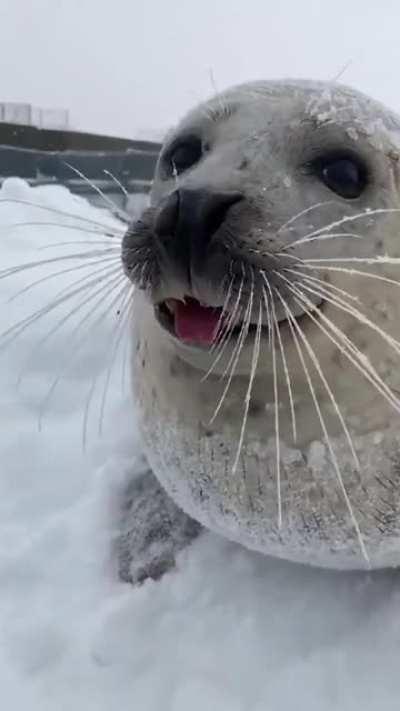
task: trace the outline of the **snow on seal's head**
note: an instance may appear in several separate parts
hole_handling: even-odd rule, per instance
[[[400,120],[382,105],[349,88],[330,83],[290,80],[249,83],[226,91],[191,111],[167,137],[158,160],[149,206],[123,236],[122,259],[125,272],[136,287],[133,308],[133,383],[146,452],[155,475],[180,507],[204,525],[255,550],[296,561],[337,568],[381,567],[400,564],[400,433],[400,279]]]

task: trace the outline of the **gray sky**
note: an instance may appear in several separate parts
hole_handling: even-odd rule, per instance
[[[70,109],[72,124],[77,128],[133,137],[171,126],[192,104],[212,94],[211,68],[218,90],[243,80],[261,78],[300,77],[332,79],[351,60],[341,80],[371,94],[400,112],[400,0],[261,0],[67,0],[0,0],[0,100],[26,101],[45,107],[65,107]]]

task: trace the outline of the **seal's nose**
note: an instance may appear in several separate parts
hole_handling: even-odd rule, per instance
[[[184,259],[187,265],[193,253],[203,253],[215,233],[225,220],[229,208],[244,197],[240,192],[214,192],[203,189],[185,189],[181,188],[168,195],[161,205],[155,220],[154,231],[169,253]]]

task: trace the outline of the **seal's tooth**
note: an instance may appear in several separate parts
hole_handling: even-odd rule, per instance
[[[170,312],[170,313],[174,314],[177,306],[177,301],[174,299],[166,299],[164,303],[165,303],[165,305]]]

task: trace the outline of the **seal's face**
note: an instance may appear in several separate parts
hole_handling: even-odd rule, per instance
[[[400,124],[385,108],[347,88],[309,82],[252,83],[227,92],[191,112],[165,142],[157,165],[150,206],[124,235],[122,255],[124,270],[137,288],[136,325],[136,389],[150,461],[155,472],[180,505],[200,521],[252,547],[289,558],[334,566],[356,566],[366,560],[377,566],[389,563],[400,534],[399,443],[392,412],[400,413],[400,310],[399,306],[400,224],[399,174]],[[218,375],[225,376],[220,397]]]
[[[345,220],[366,211],[392,207],[397,190],[397,159],[382,128],[378,137],[374,124],[369,132],[363,114],[370,116],[370,102],[344,89],[327,90],[323,85],[253,84],[233,90],[192,111],[165,142],[157,165],[150,207],[128,231],[123,242],[123,264],[128,275],[154,306],[154,316],[185,358],[206,370],[210,367],[210,346],[225,333],[239,337],[244,324],[247,331],[238,367],[249,371],[254,340],[261,312],[261,338],[270,338],[271,320],[275,317],[281,326],[288,322],[288,309],[297,319],[307,308],[292,291],[301,274],[330,281],[336,280],[316,262],[302,269],[302,260],[335,257],[375,257],[386,252],[384,240],[357,239],[372,229],[377,219]],[[324,295],[307,291],[307,307],[323,305]],[[236,341],[232,337],[216,370],[221,370]],[[375,122],[378,127],[381,116],[376,108]]]

